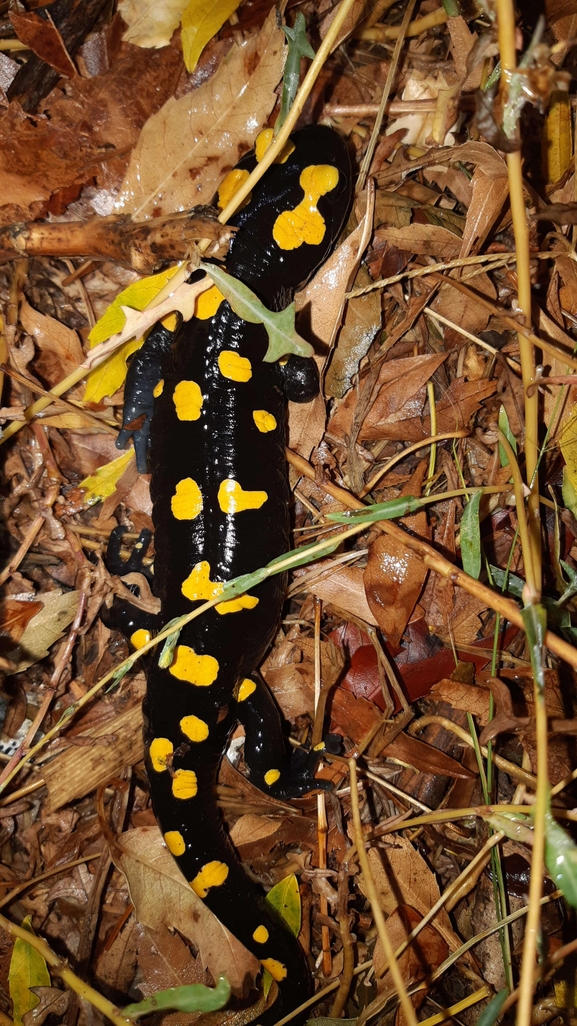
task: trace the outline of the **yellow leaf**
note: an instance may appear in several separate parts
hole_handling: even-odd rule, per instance
[[[121,307],[128,307],[141,311],[155,298],[173,276],[178,268],[174,266],[156,275],[142,279],[134,283],[118,295],[92,329],[88,338],[90,348],[102,343],[124,328],[126,318]],[[114,394],[121,386],[126,378],[128,357],[142,345],[144,339],[130,340],[102,364],[94,369],[89,375],[84,396],[84,402],[98,402],[103,398]],[[166,323],[167,327],[172,328],[172,324]]]
[[[126,319],[121,307],[130,307],[139,311],[143,310],[158,294],[176,272],[179,267],[173,266],[167,270],[134,282],[119,294],[91,330],[88,337],[90,348],[107,340],[112,336],[123,329]]]
[[[563,496],[566,506],[575,514],[577,510],[576,506],[577,492],[577,410],[574,406],[572,414],[564,426],[560,439],[560,449],[565,462],[565,466],[563,474]]]
[[[572,160],[572,126],[571,103],[569,95],[566,91],[553,91],[550,107],[546,119],[546,161],[547,181],[551,184],[558,182],[564,175]]]
[[[14,944],[9,971],[9,990],[13,1005],[13,1017],[15,1026],[22,1026],[22,1019],[25,1014],[37,1006],[40,1000],[38,996],[31,993],[30,987],[51,986],[51,979],[43,956],[34,948],[24,940],[17,938]],[[21,925],[32,934],[31,916],[26,916]]]
[[[191,0],[182,17],[181,36],[183,56],[187,70],[191,73],[196,66],[202,50],[239,6],[241,0]]]
[[[162,0],[162,4],[154,0],[119,0],[118,11],[127,26],[122,39],[140,47],[157,48],[168,45],[175,30],[178,26],[183,12],[189,0]]]
[[[144,337],[131,340],[124,345],[90,373],[87,382],[84,395],[84,402],[98,402],[106,396],[112,396],[121,386],[126,378],[128,357],[143,345]]]
[[[283,919],[293,934],[298,937],[301,925],[301,901],[298,880],[294,873],[289,875],[274,885],[266,895],[266,899]]]
[[[90,505],[103,500],[113,494],[120,479],[134,456],[133,450],[129,450],[118,458],[97,469],[94,475],[89,475],[78,486],[86,491],[85,500]]]

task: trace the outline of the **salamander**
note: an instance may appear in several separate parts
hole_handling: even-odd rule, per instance
[[[268,343],[264,326],[241,321],[215,286],[199,296],[194,317],[174,334],[159,325],[134,357],[129,370],[123,428],[118,441],[120,448],[133,438],[140,472],[150,465],[155,537],[155,589],[162,603],[159,619],[125,606],[120,610],[123,628],[137,646],[148,640],[150,631],[222,592],[223,582],[260,567],[289,549],[289,493],[285,459],[287,399],[308,402],[319,390],[315,361],[292,356],[281,365],[263,362]],[[160,669],[157,656],[151,660],[144,710],[146,762],[154,811],[168,847],[193,890],[244,945],[253,952],[278,984],[278,996],[271,1009],[258,1018],[262,1024],[275,1022],[310,996],[312,980],[303,950],[244,871],[223,828],[215,797],[218,767],[233,727],[240,721],[246,731],[245,756],[250,780],[266,793],[284,799],[319,787],[313,776],[318,753],[291,762],[287,754],[280,712],[257,670],[280,623],[286,583],[280,574],[235,600],[221,603],[182,630],[169,669]],[[228,272],[248,285],[271,310],[282,310],[329,254],[341,230],[351,197],[351,171],[347,148],[337,133],[326,127],[310,127],[293,134],[279,160],[270,167],[231,224],[237,227],[225,265]],[[219,193],[222,205],[254,167],[268,141],[266,134],[226,177]],[[149,538],[141,536],[138,553],[116,571],[136,569]]]

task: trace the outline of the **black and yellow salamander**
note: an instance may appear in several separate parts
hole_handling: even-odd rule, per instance
[[[289,549],[289,493],[285,462],[286,400],[309,401],[319,389],[314,361],[292,356],[282,365],[266,363],[267,336],[263,326],[247,323],[234,314],[215,286],[199,297],[195,316],[175,334],[158,326],[134,358],[129,371],[121,448],[132,436],[141,472],[150,465],[155,531],[155,589],[162,603],[158,621],[128,606],[119,611],[121,624],[137,646],[155,629],[222,591],[222,583],[260,567]],[[258,959],[278,984],[278,999],[258,1021],[272,1024],[311,996],[311,976],[303,951],[242,869],[223,827],[215,798],[218,767],[233,727],[240,721],[246,732],[245,754],[250,780],[267,794],[286,799],[316,788],[312,755],[295,766],[287,756],[280,713],[257,670],[279,626],[286,584],[278,575],[238,599],[221,603],[183,629],[169,669],[159,669],[157,655],[150,663],[145,710],[146,761],[154,810],[167,845],[193,890]],[[270,309],[282,310],[332,250],[347,214],[351,193],[351,171],[347,148],[337,133],[326,127],[310,127],[293,134],[279,161],[268,169],[249,200],[232,221],[237,227],[226,263],[226,271],[248,285]],[[228,174],[220,191],[222,204],[254,167],[267,136],[262,134],[255,149]],[[116,573],[138,568],[138,556],[121,565],[116,554]]]

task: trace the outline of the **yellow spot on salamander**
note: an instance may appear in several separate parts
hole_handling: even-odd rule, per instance
[[[172,781],[172,793],[175,798],[183,800],[187,800],[195,797],[198,791],[198,785],[196,773],[191,770],[179,769],[175,771]]]
[[[265,433],[272,431],[277,427],[277,422],[275,416],[264,410],[253,410],[253,417],[256,427],[260,432]]]
[[[222,593],[224,585],[220,582],[212,582],[210,579],[210,564],[203,560],[195,565],[181,587],[182,592],[185,597],[192,601],[202,600],[207,601]]]
[[[259,925],[255,930],[252,935],[255,942],[263,944],[267,942],[269,938],[269,932],[264,925]]]
[[[252,377],[252,367],[250,361],[246,358],[242,357],[236,352],[229,350],[223,350],[219,355],[218,360],[218,364],[220,372],[224,377],[238,382],[245,383]]]
[[[218,500],[221,510],[226,514],[234,514],[251,509],[258,509],[268,500],[268,494],[264,491],[245,491],[238,482],[232,479],[225,479],[220,483],[218,494]]]
[[[221,615],[238,612],[244,609],[252,609],[258,604],[259,600],[257,597],[247,594],[245,594],[237,598],[219,603],[215,607],[216,611]]]
[[[164,379],[160,379],[156,385],[153,390],[153,397],[156,398],[160,397],[162,394],[164,386]]]
[[[151,632],[142,628],[135,631],[130,637],[130,642],[135,649],[137,650],[145,646],[151,639]]]
[[[173,400],[177,416],[180,421],[194,421],[200,418],[203,401],[203,396],[200,388],[196,381],[189,380],[182,380],[176,386],[173,393]]]
[[[207,723],[195,715],[187,715],[180,719],[180,728],[182,732],[190,741],[199,742],[205,741],[209,734],[209,728]]]
[[[152,740],[149,750],[149,754],[153,769],[157,772],[163,772],[167,769],[172,760],[173,750],[173,743],[167,738],[160,737]]]
[[[248,178],[249,174],[248,170],[235,168],[226,175],[218,189],[218,207],[223,210]],[[245,205],[250,201],[251,195],[250,193],[243,205]]]
[[[215,860],[204,865],[196,876],[191,882],[191,887],[200,898],[205,899],[211,887],[220,886],[226,881],[229,873],[229,868],[225,863]]]
[[[203,502],[202,496],[199,488],[196,482],[190,478],[186,478],[177,483],[175,493],[172,497],[171,502],[171,509],[174,517],[178,520],[194,520],[202,510]]]
[[[164,839],[167,846],[172,855],[178,857],[185,853],[186,847],[184,839],[182,835],[179,831],[169,831],[164,834]]]
[[[255,682],[249,678],[245,678],[239,685],[237,695],[237,701],[242,702],[249,698],[251,694],[253,694],[257,686]]]
[[[199,319],[209,319],[214,316],[224,298],[224,297],[216,285],[213,285],[197,296],[195,304],[194,316]]]
[[[261,131],[257,137],[255,144],[255,155],[257,163],[261,161],[273,141],[274,133],[272,127]],[[280,154],[275,159],[274,163],[280,164],[285,162],[295,149],[295,144],[290,140],[288,140]]]
[[[210,564],[206,561],[200,561],[193,568],[181,587],[182,594],[191,601],[207,601],[221,594],[225,585],[221,582],[215,582],[210,579]],[[215,608],[219,614],[223,615],[229,613],[237,612],[243,609],[253,609],[258,603],[258,598],[248,595],[243,595],[237,598],[217,604]]]
[[[309,165],[301,174],[299,182],[304,192],[304,197],[294,210],[283,211],[276,220],[273,229],[273,237],[279,248],[286,251],[296,249],[304,243],[311,245],[321,244],[325,235],[325,221],[317,207],[318,199],[335,188],[339,179],[338,169],[329,165]]]
[[[326,746],[324,741],[322,741],[315,745],[313,749],[315,751],[324,751]]]
[[[276,783],[279,779],[281,775],[280,771],[277,769],[271,769],[264,774],[264,781],[269,787]]]
[[[177,645],[173,661],[168,671],[178,679],[182,680],[197,686],[209,686],[215,681],[219,671],[219,664],[213,656],[207,655],[197,655],[191,647],[184,645]]]
[[[261,959],[261,964],[268,971],[275,981],[279,982],[287,977],[287,970],[285,965],[279,961],[273,958]]]

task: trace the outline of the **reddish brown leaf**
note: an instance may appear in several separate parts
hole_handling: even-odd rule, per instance
[[[398,540],[388,535],[380,535],[371,546],[364,578],[364,584],[368,603],[386,639],[395,648],[399,645],[407,623],[417,601],[427,575],[427,570],[422,560]],[[400,496],[420,496],[424,477],[428,466],[427,461],[421,461],[415,472],[402,488]],[[428,540],[430,536],[426,512],[421,512],[405,518],[401,522],[410,532]]]
[[[10,15],[10,20],[18,38],[39,57],[66,78],[74,78],[77,74],[75,66],[67,50],[61,35],[47,10],[45,18],[33,11],[19,13],[13,10]]]

